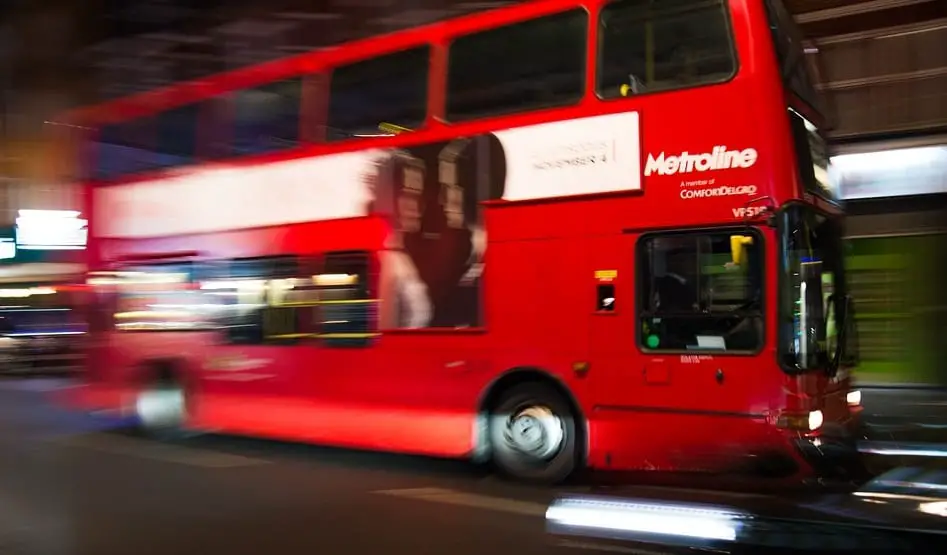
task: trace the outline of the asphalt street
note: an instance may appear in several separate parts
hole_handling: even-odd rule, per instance
[[[534,488],[507,483],[472,465],[462,462],[373,454],[219,437],[205,437],[174,443],[156,442],[109,430],[105,423],[51,406],[47,393],[65,383],[54,379],[7,379],[0,381],[0,555],[58,555],[62,554],[117,555],[307,554],[390,553],[478,555],[574,553],[600,550],[594,545],[557,540],[544,533],[544,513],[549,501],[564,489]]]
[[[549,536],[544,529],[544,511],[555,497],[564,493],[628,493],[642,486],[607,486],[595,479],[560,488],[532,487],[507,482],[468,462],[379,454],[219,436],[205,436],[171,443],[144,439],[114,429],[114,423],[68,411],[51,403],[51,394],[70,383],[60,378],[0,378],[0,555],[133,555],[350,554],[364,554],[539,555],[638,551],[590,541],[575,541]]]
[[[864,410],[863,418],[869,439],[880,441],[909,442],[921,442],[939,445],[942,450],[947,448],[947,388],[930,386],[870,385],[861,387]]]

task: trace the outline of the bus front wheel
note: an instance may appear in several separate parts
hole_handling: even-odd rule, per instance
[[[567,400],[553,388],[543,383],[523,383],[509,389],[501,395],[490,414],[489,436],[494,464],[502,474],[523,481],[552,484],[561,482],[570,476],[576,468],[578,457],[577,425],[576,418]]]

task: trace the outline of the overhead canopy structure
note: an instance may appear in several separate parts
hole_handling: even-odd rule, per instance
[[[945,133],[947,127],[947,2],[940,0],[785,0],[812,43],[809,51],[818,69],[822,88],[828,93],[835,122],[834,138],[844,140],[890,136],[908,133]]]

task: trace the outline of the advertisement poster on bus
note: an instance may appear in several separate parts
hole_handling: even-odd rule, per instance
[[[641,189],[641,162],[637,113],[632,112],[526,126],[473,136],[396,148],[379,148],[236,167],[217,167],[173,174],[160,179],[99,188],[94,192],[96,209],[110,216],[93,221],[94,235],[101,238],[142,239],[201,234],[379,215],[387,223],[388,235],[380,256],[379,296],[382,300],[381,329],[440,327],[457,328],[482,326],[481,287],[487,241],[482,202],[496,200],[519,201],[636,190]]]
[[[384,215],[388,224],[388,236],[381,257],[380,297],[387,300],[380,321],[381,328],[476,327],[481,325],[480,281],[484,268],[485,230],[480,202],[502,198],[507,169],[502,145],[495,135],[482,135],[477,137],[396,150],[376,150],[363,179],[371,201],[366,212]]]

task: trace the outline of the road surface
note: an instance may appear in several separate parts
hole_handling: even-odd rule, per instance
[[[597,551],[587,544],[554,539],[544,533],[544,512],[549,501],[559,491],[508,484],[467,463],[364,453],[218,437],[201,438],[173,444],[153,442],[103,429],[103,423],[52,407],[45,399],[47,390],[64,385],[56,379],[3,379],[0,388],[0,555],[100,555],[325,554],[330,555],[399,553],[468,555],[555,555]]]

